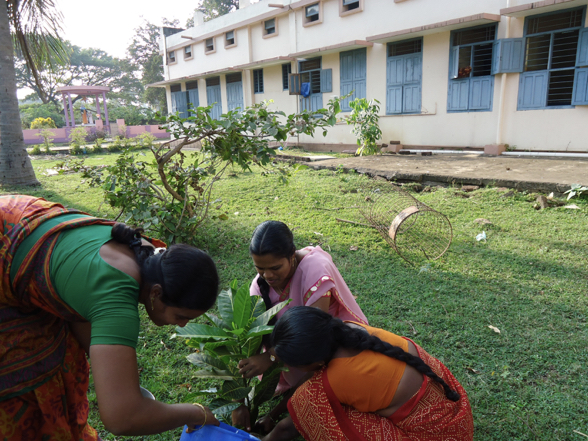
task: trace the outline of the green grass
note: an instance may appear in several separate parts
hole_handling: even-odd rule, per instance
[[[224,287],[235,277],[245,284],[256,274],[248,254],[248,242],[254,227],[266,219],[284,220],[294,231],[297,247],[319,244],[331,254],[371,324],[411,338],[445,363],[467,390],[474,412],[476,440],[583,440],[573,430],[588,433],[588,382],[585,371],[588,364],[588,254],[588,201],[574,199],[580,210],[557,208],[538,211],[533,208],[534,195],[515,192],[510,198],[496,188],[481,189],[464,198],[452,187],[415,195],[418,199],[445,214],[452,222],[454,237],[450,250],[436,263],[412,266],[403,261],[373,229],[339,222],[334,218],[357,219],[357,209],[348,208],[364,200],[353,191],[365,178],[336,172],[307,170],[298,172],[287,185],[278,184],[276,176],[261,177],[258,173],[237,173],[216,183],[213,199],[223,199],[214,206],[229,215],[228,221],[207,221],[193,243],[209,252],[217,263]],[[192,391],[210,385],[190,376],[193,369],[185,359],[188,350],[180,339],[171,339],[173,328],[156,328],[144,316],[138,351],[141,381],[160,400],[170,403],[180,402]],[[19,191],[42,196],[107,218],[117,214],[102,203],[100,192],[80,183],[80,175],[42,176],[40,172],[52,166],[50,161],[35,160],[34,165],[42,186]],[[116,439],[104,431],[97,414],[95,396],[90,392],[92,411],[91,422],[106,440]],[[157,436],[118,438],[128,440],[178,440],[178,431]],[[89,157],[92,163],[110,163],[116,156],[107,154]],[[485,229],[488,241],[478,243],[474,237]],[[487,218],[493,225],[479,226],[474,219]],[[500,334],[490,330],[489,325],[499,328]]]

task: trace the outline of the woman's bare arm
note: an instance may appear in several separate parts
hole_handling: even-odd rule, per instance
[[[185,425],[192,426],[204,423],[204,413],[200,407],[189,404],[176,404],[170,405],[143,397],[139,388],[139,378],[135,350],[131,347],[120,345],[91,345],[90,350],[91,364],[100,415],[106,429],[116,435],[144,435],[160,433]],[[210,410],[206,409],[206,424],[220,424]]]

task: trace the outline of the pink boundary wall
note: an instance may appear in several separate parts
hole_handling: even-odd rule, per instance
[[[144,132],[149,132],[157,138],[160,139],[165,139],[170,137],[170,134],[164,129],[160,129],[158,125],[145,125],[143,126],[126,126],[126,136],[129,138],[133,138]],[[40,144],[43,142],[43,138],[39,136],[41,129],[27,129],[23,131],[24,143],[27,145]],[[65,127],[63,128],[51,129],[55,136],[53,143],[69,143],[69,134],[73,128]],[[93,126],[84,126],[88,133],[93,133],[97,128]]]

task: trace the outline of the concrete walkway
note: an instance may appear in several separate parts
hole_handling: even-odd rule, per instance
[[[489,156],[474,154],[438,154],[430,156],[388,154],[388,155],[331,159],[308,164],[312,168],[318,169],[325,168],[334,170],[341,165],[346,169],[351,169],[374,176],[380,176],[392,181],[403,182],[417,182],[426,185],[469,185],[507,187],[522,190],[562,193],[569,189],[571,184],[580,184],[588,186],[588,159],[580,158],[515,157],[511,156]]]

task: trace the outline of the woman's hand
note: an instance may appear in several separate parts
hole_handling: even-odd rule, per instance
[[[241,406],[234,410],[231,415],[232,421],[232,426],[237,426],[244,427],[247,432],[251,431],[250,414],[249,409],[245,405],[241,405]]]
[[[255,431],[267,434],[271,432],[275,427],[276,423],[269,413],[261,418],[257,420],[254,427]]]
[[[270,351],[263,352],[265,353],[252,356],[249,358],[241,360],[238,365],[239,369],[239,373],[245,378],[252,378],[259,375],[263,374],[273,363],[270,358]]]
[[[199,423],[197,424],[198,426],[207,425],[212,425],[219,426],[220,423],[212,412],[208,407],[202,406],[195,406],[200,409],[201,415]],[[188,427],[186,431],[188,434],[198,429],[196,429]],[[204,410],[204,412],[201,411]]]

